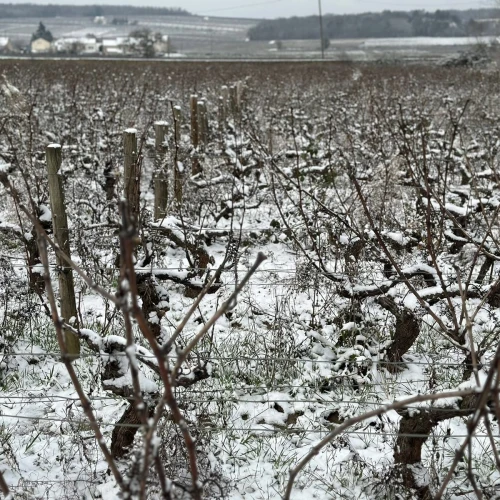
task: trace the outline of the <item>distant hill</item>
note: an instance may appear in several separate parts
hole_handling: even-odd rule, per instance
[[[381,13],[372,13],[341,15],[328,14],[323,16],[324,37],[330,39],[355,38],[377,38],[422,36],[439,37],[494,35],[500,35],[500,9],[472,9],[467,11],[451,10],[438,10],[432,13],[421,10],[407,12],[399,11],[385,11]],[[295,17],[261,21],[256,26],[249,29],[248,36],[250,40],[320,39],[319,16],[309,16],[307,17]]]
[[[125,16],[188,16],[192,14],[181,8],[164,8],[123,6],[115,5],[85,5],[81,6],[69,5],[42,5],[25,3],[27,4],[0,4],[0,19],[4,18],[25,18],[80,17],[117,16],[122,18]]]

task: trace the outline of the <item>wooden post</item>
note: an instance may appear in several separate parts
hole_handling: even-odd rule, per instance
[[[227,116],[227,112],[229,99],[229,88],[225,85],[221,87],[221,93],[223,102],[224,110],[224,115]]]
[[[207,142],[207,137],[208,133],[207,126],[207,120],[206,103],[203,99],[198,102],[197,116],[198,114],[198,128],[199,144],[205,146]]]
[[[184,170],[184,166],[178,159],[175,163],[174,174],[174,194],[175,200],[178,205],[182,204],[183,192],[182,179]]]
[[[59,171],[62,161],[61,145],[57,144],[50,144],[46,149],[46,158],[49,184],[50,204],[51,208],[54,237],[55,241],[61,250],[71,259],[71,256],[67,218],[65,207],[63,187]],[[58,277],[61,315],[64,321],[72,324],[78,328],[78,319],[72,270],[65,261],[56,254],[56,264],[59,269]],[[80,353],[80,343],[78,337],[72,333],[65,332],[65,337],[66,347],[69,354],[74,357],[78,357]]]
[[[233,115],[233,118],[236,118],[238,111],[237,87],[234,85],[232,85],[229,90],[230,104],[230,108]]]
[[[193,175],[195,175],[201,172],[198,156],[198,149],[200,141],[200,130],[201,124],[200,120],[199,111],[198,100],[196,95],[191,95],[190,100],[191,126],[191,140],[193,148],[192,161],[192,167],[191,171]]]
[[[224,104],[224,100],[223,96],[219,96],[218,103],[218,108],[219,130],[221,134],[222,134],[225,129],[226,121],[226,109]]]
[[[191,139],[193,147],[197,148],[199,142],[198,127],[198,102],[197,95],[191,95],[190,100],[191,124]]]
[[[229,93],[229,88],[225,85],[221,87],[221,95],[219,98],[219,124],[220,140],[222,145],[227,124],[228,105]]]
[[[174,134],[175,140],[178,146],[180,144],[181,136],[182,116],[181,111],[181,107],[179,106],[174,106],[173,108],[174,122]]]
[[[182,119],[181,110],[180,106],[173,106],[174,124],[175,151],[174,156],[174,197],[177,204],[181,204],[183,195],[182,184],[182,180],[183,168],[182,164],[178,161],[178,148],[180,147],[181,135],[180,131],[181,129]]]
[[[165,156],[166,148],[164,143],[168,128],[168,122],[160,121],[154,123],[155,135],[155,162],[154,185],[154,216],[155,220],[164,218],[166,214],[166,209],[168,202],[168,178],[165,165]]]
[[[203,102],[203,110],[205,138],[205,144],[206,142],[207,144],[210,139],[209,117],[208,114],[207,102],[205,99]]]
[[[137,154],[137,130],[132,128],[124,131],[123,137],[124,151],[124,196],[128,203],[131,216],[134,221],[137,222],[139,217],[139,211],[140,207],[139,203],[140,195],[140,177],[138,169]]]
[[[237,107],[239,112],[241,112],[243,101],[244,86],[242,81],[238,81],[236,84],[236,93]]]

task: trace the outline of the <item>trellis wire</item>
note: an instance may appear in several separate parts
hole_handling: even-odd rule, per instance
[[[297,427],[286,427],[285,424],[278,424],[272,429],[253,427],[249,427],[213,426],[209,425],[205,426],[196,426],[197,430],[222,431],[261,432],[281,432],[285,433],[304,434],[328,434],[331,429],[305,429]],[[1,418],[23,419],[33,421],[44,421],[66,423],[83,426],[88,426],[88,420],[78,420],[66,418],[59,418],[39,417],[19,415],[0,415]],[[428,438],[428,434],[408,433],[386,432],[375,431],[373,432],[363,431],[347,430],[342,432],[344,434],[361,435],[403,437]],[[130,424],[107,422],[100,421],[99,424],[103,426],[108,426],[130,428],[147,428],[147,425],[141,424]],[[446,434],[446,438],[464,438],[469,435],[455,434],[451,435]],[[488,434],[474,434],[474,438],[489,438]],[[263,425],[273,426],[275,424],[260,424]]]
[[[351,361],[341,360],[334,360],[299,358],[259,357],[240,356],[236,357],[211,356],[202,359],[205,361],[246,361],[269,362],[273,361],[286,362],[324,363],[334,364],[339,362],[349,364],[358,364],[365,363],[370,364],[397,365],[401,366],[412,365],[418,365],[455,367],[464,366],[464,362],[449,363],[431,360],[427,361],[404,361],[396,362],[381,360],[375,360],[367,358],[360,360]],[[53,351],[55,352],[40,353],[24,352],[4,353],[5,356],[20,356],[43,357],[61,357],[61,352]],[[84,352],[80,354],[79,358],[86,357],[91,357],[100,358],[102,354],[91,352]],[[155,359],[154,354],[146,355],[138,353],[141,358],[150,358]],[[127,357],[126,353],[113,353],[113,356],[122,356]],[[104,355],[109,356],[105,352]]]

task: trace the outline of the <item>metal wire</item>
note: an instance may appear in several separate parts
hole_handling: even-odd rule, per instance
[[[375,364],[399,366],[418,365],[438,367],[462,367],[466,364],[462,362],[451,363],[432,360],[426,361],[409,361],[394,362],[382,360],[375,360],[365,357],[360,360],[332,360],[304,358],[254,357],[246,356],[230,357],[211,356],[203,358],[203,361],[230,361],[239,362],[243,361],[270,362],[284,362],[321,363],[332,364],[341,363],[351,365],[357,364],[361,365],[364,363],[368,365]],[[61,358],[62,352],[53,352],[40,353],[24,352],[4,353],[4,356],[22,356],[37,357],[41,358],[46,357],[51,357]],[[101,358],[101,354],[90,352],[85,352],[74,356],[75,359],[82,358]],[[148,359],[157,359],[154,354],[146,355],[140,354],[140,357]],[[119,356],[127,357],[127,353],[113,353],[112,357]],[[104,356],[109,356],[105,352]],[[72,357],[67,354],[66,357]]]
[[[239,399],[226,394],[221,394],[219,398],[223,398],[224,403],[250,403],[263,404],[286,403],[290,404],[305,403],[361,405],[381,405],[386,404],[380,401],[369,401],[371,400],[358,401],[346,399],[322,399],[319,397],[315,399],[277,399],[265,398],[263,394],[263,399]],[[64,397],[55,396],[51,400],[49,396],[34,396],[24,400],[11,403],[9,402],[0,402],[0,406],[15,405],[21,405],[62,402],[66,401],[79,402],[79,398]],[[134,397],[129,397],[125,398],[100,396],[96,397],[86,397],[90,401],[119,401],[121,400],[134,401]],[[209,399],[182,399],[183,403],[190,403],[195,404],[204,403],[214,403],[218,401],[214,396]],[[469,409],[462,409],[431,406],[430,408],[437,409],[444,412],[463,413],[470,413]],[[409,405],[404,408],[418,409],[422,410],[426,407]],[[15,396],[0,396],[0,399],[15,399]],[[24,396],[20,396],[16,398],[27,398]],[[60,398],[61,401],[56,401],[55,398]],[[181,400],[181,396],[176,399]],[[0,412],[0,418],[3,416]]]
[[[276,425],[273,429],[254,427],[249,427],[213,426],[209,425],[203,426],[196,426],[197,430],[210,431],[230,431],[253,432],[265,432],[305,434],[319,433],[328,434],[331,429],[305,429],[297,427],[285,427],[285,424],[260,424],[269,426]],[[88,420],[79,420],[64,418],[59,418],[39,417],[19,415],[0,415],[0,419],[2,418],[23,419],[33,421],[46,421],[72,424],[82,426],[89,426]],[[377,431],[372,432],[352,430],[345,430],[342,434],[355,435],[360,435],[402,437],[429,438],[429,434],[408,433],[404,433]],[[147,425],[141,424],[128,424],[99,421],[99,425],[108,426],[130,428],[147,428]],[[447,438],[464,438],[469,436],[467,434],[462,435],[451,434],[443,437]],[[488,438],[488,434],[474,434],[474,438]]]
[[[244,361],[271,362],[277,361],[282,362],[295,362],[335,364],[339,362],[352,365],[365,363],[368,364],[377,364],[403,366],[410,365],[442,366],[451,367],[464,366],[464,362],[450,363],[437,362],[433,360],[429,361],[407,361],[395,362],[380,360],[374,360],[367,358],[360,360],[350,361],[344,360],[332,360],[301,358],[275,358],[271,357],[267,358],[243,356],[239,357],[223,357],[212,356],[203,358],[203,361],[212,361],[216,360],[223,361],[233,361],[237,362]],[[48,357],[61,357],[63,353],[59,352],[36,353],[26,352],[19,352],[15,353],[5,353],[4,356],[11,356]],[[99,358],[103,355],[93,352],[79,354],[74,356],[75,359],[82,358]],[[155,355],[151,354],[150,355],[140,354],[140,358],[152,359],[156,359]],[[126,353],[115,352],[112,357],[120,356],[127,357]],[[72,356],[66,353],[67,358]],[[104,353],[103,356],[110,356]]]

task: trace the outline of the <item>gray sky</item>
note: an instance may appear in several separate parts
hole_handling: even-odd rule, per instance
[[[318,13],[318,2],[314,0],[174,0],[107,0],[103,1],[95,0],[30,0],[34,3],[97,4],[132,5],[166,7],[181,7],[193,13],[217,16],[237,17],[268,18],[310,15]],[[489,7],[493,6],[495,0],[384,0],[322,0],[323,13],[353,13],[388,10],[404,10],[423,9],[433,11],[437,9],[461,9]],[[7,0],[11,3],[25,3],[29,0]]]

